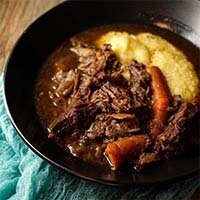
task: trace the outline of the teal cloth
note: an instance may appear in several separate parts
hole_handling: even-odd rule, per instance
[[[154,200],[167,200],[190,199],[191,196],[200,185],[200,181],[198,176],[192,177],[188,179],[162,186],[158,186],[138,187],[134,186],[131,188],[119,188],[107,186],[91,182],[85,181],[61,171],[40,158],[27,147],[18,135],[11,124],[5,110],[2,95],[2,76],[0,79],[0,200],[8,199],[13,200],[30,200],[34,199],[59,200],[94,200],[107,200],[111,199],[115,200],[119,199]]]

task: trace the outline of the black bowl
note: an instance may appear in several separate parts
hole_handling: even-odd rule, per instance
[[[85,179],[107,184],[117,185],[146,184],[162,182],[186,176],[199,171],[199,156],[194,154],[190,156],[155,164],[140,173],[125,170],[114,172],[110,170],[88,164],[75,158],[68,154],[63,152],[57,145],[53,144],[47,140],[46,133],[40,122],[35,110],[34,103],[34,88],[37,75],[48,56],[67,38],[90,27],[101,25],[116,23],[129,23],[160,24],[156,22],[168,23],[171,27],[173,31],[186,38],[195,44],[196,52],[199,56],[199,47],[200,43],[195,31],[200,30],[199,26],[200,12],[200,3],[197,1],[186,2],[174,1],[146,1],[140,1],[92,2],[86,2],[68,1],[51,10],[42,16],[31,25],[23,34],[18,41],[9,59],[4,75],[4,91],[6,107],[10,118],[14,126],[21,137],[28,146],[41,157],[57,167],[77,176]],[[197,64],[200,63],[197,55]]]

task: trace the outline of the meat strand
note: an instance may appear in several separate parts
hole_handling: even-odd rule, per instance
[[[140,130],[139,125],[137,118],[133,115],[129,114],[120,113],[118,114],[101,114],[96,116],[95,120],[87,131],[86,134],[88,138],[92,140],[96,140],[100,139],[107,143],[118,139],[118,138],[128,136],[138,132]]]
[[[123,112],[127,112],[131,110],[132,106],[131,96],[129,91],[128,90],[118,86],[116,86],[108,82],[107,82],[98,90],[95,91],[91,97],[91,102],[94,103],[100,107],[103,112],[114,112],[118,113]]]

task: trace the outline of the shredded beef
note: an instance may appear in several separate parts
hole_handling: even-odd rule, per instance
[[[163,132],[159,135],[158,136],[155,142],[155,144],[153,148],[153,151],[149,152],[142,153],[138,161],[136,161],[136,165],[138,169],[142,169],[144,165],[150,163],[160,160],[167,159],[175,155],[180,153],[180,151],[184,150],[183,137],[184,139],[186,132],[187,134],[189,129],[190,131],[191,121],[196,115],[199,110],[197,105],[196,104],[188,103],[182,103],[179,108],[177,112],[169,119],[169,123],[168,125]]]
[[[151,103],[151,91],[150,86],[151,78],[150,74],[146,71],[146,67],[142,64],[139,63],[135,61],[133,61],[129,67],[129,69],[131,76],[131,91],[133,95],[133,100],[134,108],[145,107],[149,107]]]
[[[50,126],[50,131],[57,136],[61,136],[67,134],[68,134],[89,128],[90,124],[94,119],[97,113],[98,113],[98,109],[96,105],[92,104],[83,104],[85,105],[81,105],[74,107],[73,107],[65,114],[61,114]]]
[[[167,110],[169,114],[169,116],[171,116],[177,112],[180,107],[181,103],[182,105],[182,100],[180,95],[175,95],[170,98],[169,107],[168,106]]]
[[[152,92],[150,86],[151,81],[151,77],[149,73],[147,72],[146,67],[146,66],[136,61],[132,61],[131,65],[128,67],[130,75],[130,82],[131,80],[130,86],[130,90],[132,94],[132,105],[135,113],[141,123],[142,124],[140,124],[143,130],[147,131],[149,127],[149,125],[148,121],[150,120],[151,116],[152,96]]]
[[[56,96],[61,97],[68,97],[69,94],[72,93],[74,85],[74,83],[76,72],[75,70],[71,70],[67,72],[60,70],[52,78],[53,84],[52,89],[53,89]]]
[[[120,68],[120,64],[116,57],[116,56],[112,50],[110,45],[104,45],[102,49],[97,49],[93,47],[84,46],[79,45],[72,48],[71,48],[76,54],[80,56],[79,59],[80,64],[78,67],[81,71],[89,76],[92,76],[96,82],[110,77],[115,77],[119,75]]]
[[[95,91],[91,97],[91,102],[94,103],[100,107],[103,112],[116,112],[118,113],[123,112],[127,112],[131,110],[132,106],[131,96],[129,91],[126,89],[122,87],[116,86],[108,82],[107,82],[99,89]]]
[[[73,92],[75,81],[76,83],[77,70],[71,70],[67,72],[62,70],[59,70],[52,78],[52,84],[49,92],[49,96],[52,101],[53,105],[57,107],[64,108],[66,104],[67,100]]]
[[[92,78],[88,76],[81,76],[80,78],[79,76],[79,81],[77,81],[77,84],[72,95],[72,101],[74,105],[77,105],[87,103],[89,102],[89,100],[91,93],[91,88],[93,84]]]
[[[177,145],[180,141],[183,136],[183,135],[187,130],[189,128],[191,119],[195,116],[198,111],[198,106],[190,103],[183,103],[180,107],[176,114],[175,114],[171,117],[169,125],[166,127],[163,133],[159,135],[157,139],[155,144],[155,148],[156,152],[163,152],[162,157],[168,158],[171,154],[173,154],[177,152],[175,150]]]
[[[94,56],[95,54],[95,49],[94,47],[90,47],[86,44],[77,44],[79,45],[74,45],[73,48],[72,46],[70,50],[77,54],[79,57],[79,61],[82,62],[82,58],[87,58],[89,56]]]
[[[142,153],[139,158],[140,159],[136,161],[135,164],[134,168],[138,171],[141,171],[145,165],[158,161],[160,161],[161,158],[160,157],[158,153],[154,152],[149,152],[145,153]]]
[[[88,138],[94,140],[98,139],[102,139],[105,141],[110,142],[115,140],[121,137],[129,136],[129,135],[139,131],[139,126],[137,118],[133,115],[121,113],[117,114],[112,114],[114,115],[105,114],[101,114],[96,116],[95,120],[87,131],[86,134]]]
[[[95,60],[96,56],[96,50],[95,48],[90,46],[90,48],[88,45],[84,44],[77,44],[75,43],[71,49],[71,51],[78,55],[79,57],[79,59],[78,59],[80,63],[78,67],[79,69],[83,69],[90,65]]]
[[[170,99],[170,103],[168,107],[169,118],[165,125],[160,122],[152,119],[152,105],[151,76],[147,71],[145,65],[134,61],[127,67],[122,66],[114,53],[111,49],[111,45],[106,44],[100,49],[73,41],[71,50],[77,55],[79,63],[77,68],[67,72],[59,71],[52,79],[53,85],[49,93],[54,105],[62,107],[63,101],[69,101],[67,110],[63,109],[66,112],[62,114],[50,125],[50,133],[49,137],[54,137],[58,140],[70,135],[70,139],[74,138],[74,143],[69,145],[71,153],[76,152],[72,155],[80,155],[84,154],[86,143],[90,144],[97,142],[92,148],[93,150],[99,148],[98,152],[102,155],[102,150],[98,142],[105,147],[109,143],[125,137],[133,136],[135,134],[149,134],[150,126],[155,122],[163,131],[155,140],[151,140],[144,146],[144,150],[135,162],[136,168],[140,170],[145,165],[157,161],[167,159],[177,154],[185,149],[185,138],[191,130],[193,121],[199,111],[198,105],[190,103],[182,103],[180,96],[175,96]],[[122,71],[128,74],[127,79],[122,75]],[[89,155],[93,153],[88,151]],[[196,120],[195,124],[199,123]]]
[[[121,65],[112,50],[110,45],[104,45],[102,49],[97,49],[88,45],[82,44],[76,42],[71,49],[74,52],[79,56],[80,65],[77,69],[62,73],[58,73],[54,78],[56,82],[57,86],[55,90],[56,97],[71,97],[71,106],[74,107],[63,116],[59,117],[53,124],[51,130],[56,133],[65,132],[76,128],[78,119],[88,117],[81,114],[83,109],[82,105],[93,104],[100,108],[102,113],[125,113],[132,112],[133,109],[140,107],[147,114],[145,105],[149,103],[149,99],[145,96],[150,93],[149,89],[146,85],[150,79],[144,65],[138,64],[137,62],[133,62],[129,68],[131,76],[131,87],[121,74]],[[101,123],[105,123],[104,118],[100,120],[97,118]],[[92,127],[98,127],[94,123]],[[144,92],[145,89],[149,91]],[[115,136],[119,135],[117,132]],[[143,102],[143,96],[145,100]],[[135,102],[136,98],[138,102]],[[134,101],[132,101],[133,97]],[[109,122],[110,116],[108,120]]]

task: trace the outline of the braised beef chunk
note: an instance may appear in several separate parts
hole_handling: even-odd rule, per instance
[[[93,47],[89,47],[88,45],[84,44],[73,44],[73,48],[72,46],[71,51],[78,55],[79,57],[79,59],[78,59],[80,63],[78,67],[79,69],[83,69],[90,65],[95,60],[96,56],[96,49]]]
[[[104,70],[109,59],[112,54],[113,54],[112,51],[108,50],[102,50],[104,49],[100,50],[99,50],[95,52],[95,58],[93,62],[91,64],[84,68],[82,68],[83,71],[90,76],[96,76],[101,79],[105,76],[105,72]]]
[[[137,119],[134,115],[128,114],[120,113],[118,114],[101,114],[96,116],[94,123],[92,123],[90,127],[87,131],[86,134],[88,138],[93,140],[98,139],[103,139],[103,140],[108,142],[113,141],[119,138],[119,137],[123,137],[128,136],[135,133],[139,131],[139,124]]]
[[[76,87],[74,87],[74,91],[71,97],[72,98],[72,102],[75,106],[76,105],[87,103],[89,102],[89,100],[91,93],[91,89],[93,82],[92,83],[92,78],[88,76],[81,76],[80,78],[79,76],[79,81],[77,83]]]
[[[82,72],[84,74],[92,77],[95,85],[99,85],[101,86],[105,79],[115,78],[115,79],[121,76],[120,69],[121,64],[120,63],[117,59],[115,53],[111,50],[111,46],[105,44],[102,49],[97,49],[93,47],[86,47],[80,46],[72,48],[74,52],[78,54],[80,56],[79,59],[80,64],[78,67]]]
[[[163,133],[159,135],[157,139],[155,144],[155,148],[156,152],[162,152],[162,154],[161,156],[165,158],[169,157],[171,154],[175,154],[177,145],[184,136],[184,133],[186,133],[190,126],[191,119],[197,114],[198,110],[198,106],[194,104],[188,103],[183,103],[180,107],[176,114],[175,114],[171,117],[169,125],[166,127]]]
[[[132,94],[132,105],[134,109],[136,115],[139,119],[141,122],[141,126],[142,126],[144,130],[148,128],[148,124],[147,121],[149,121],[151,116],[152,93],[150,88],[151,78],[150,74],[147,72],[146,67],[146,66],[136,61],[132,61],[131,65],[129,66],[130,78],[131,81],[130,86],[130,90]]]
[[[68,100],[74,91],[77,84],[77,79],[79,79],[79,74],[78,70],[73,70],[67,71],[59,70],[52,78],[52,84],[50,89],[48,93],[50,98],[51,99],[54,106],[62,108],[66,107],[67,104],[68,106]]]
[[[144,107],[147,106],[149,107],[151,103],[151,91],[150,86],[151,78],[150,74],[146,71],[146,67],[142,64],[139,63],[135,61],[133,61],[129,67],[129,69],[131,76],[131,91],[133,94],[133,99],[134,107],[136,108],[144,106]]]
[[[137,171],[141,171],[144,167],[145,165],[158,161],[162,160],[161,159],[158,153],[156,152],[145,152],[147,153],[142,153],[139,157],[139,159],[135,161],[134,167]]]
[[[61,80],[58,85],[58,87],[57,87],[55,92],[57,96],[62,96],[67,98],[72,92],[73,90],[74,84],[76,73],[76,71],[72,70],[68,71],[70,72],[63,72],[61,71],[56,74],[57,75],[61,73],[65,75],[64,76]]]
[[[91,102],[96,104],[97,105],[101,108],[102,112],[114,112],[118,113],[123,112],[127,112],[131,110],[132,106],[131,96],[130,92],[126,89],[122,87],[116,86],[108,82],[107,82],[98,90],[95,91],[91,97]]]
[[[86,44],[73,44],[73,48],[72,46],[70,50],[77,54],[79,57],[79,61],[81,62],[83,61],[82,58],[87,58],[91,56],[95,56],[95,48],[90,46],[90,47]]]
[[[180,95],[176,95],[172,96],[170,100],[169,107],[167,109],[169,113],[170,116],[176,113],[180,107],[182,103],[182,100]]]
[[[77,132],[77,130],[83,130],[88,128],[90,124],[94,119],[97,113],[98,113],[98,109],[96,105],[92,104],[85,104],[74,107],[72,107],[66,114],[62,114],[51,124],[50,129],[51,133],[52,133],[58,136],[62,136],[68,134],[72,134],[73,132]]]
[[[192,120],[196,117],[199,110],[198,106],[196,104],[188,103],[182,103],[179,108],[177,112],[173,115],[171,117],[169,120],[169,124],[168,125],[163,132],[164,133],[159,134],[155,142],[155,144],[152,151],[141,154],[141,155],[138,161],[136,161],[136,167],[139,169],[143,168],[144,165],[150,163],[160,160],[167,159],[180,153],[185,150],[183,140],[186,135],[187,134],[191,134],[190,129],[192,124]]]

